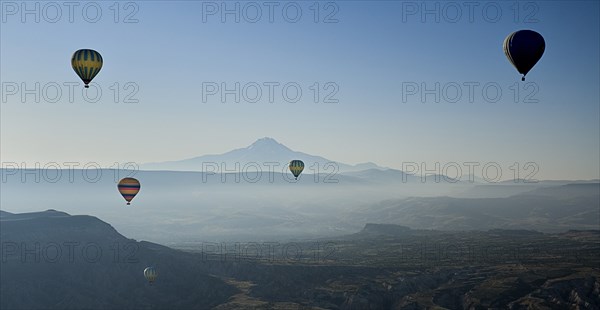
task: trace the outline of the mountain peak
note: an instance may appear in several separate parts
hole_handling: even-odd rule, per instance
[[[221,154],[204,155],[192,158],[176,161],[143,164],[142,170],[159,170],[182,171],[199,171],[203,167],[204,163],[226,163],[227,167],[238,164],[242,167],[250,163],[257,163],[276,162],[284,165],[293,159],[299,159],[310,165],[318,162],[321,168],[330,163],[336,163],[340,172],[357,171],[371,169],[384,170],[388,168],[378,166],[373,163],[365,163],[354,166],[330,160],[321,156],[313,155],[293,150],[271,137],[263,137],[256,140],[250,145]]]
[[[268,144],[281,144],[273,138],[269,137],[264,137],[259,139],[258,139],[251,145]]]
[[[280,143],[274,139],[269,137],[264,137],[257,140],[249,146],[246,148],[249,150],[267,150],[271,151],[280,150],[282,149],[286,151],[292,151],[284,145]]]

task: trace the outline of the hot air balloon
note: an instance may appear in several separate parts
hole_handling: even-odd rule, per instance
[[[121,194],[127,202],[127,205],[130,205],[130,201],[134,198],[141,188],[140,183],[137,179],[127,177],[129,178],[123,178],[118,184],[118,189]]]
[[[504,41],[503,45],[503,49],[506,56],[519,73],[523,74],[522,81],[525,81],[525,76],[534,66],[542,56],[545,50],[545,39],[538,33],[531,30],[519,30],[508,35]]]
[[[150,284],[151,286],[158,276],[158,274],[154,267],[151,266],[144,269],[144,276]]]
[[[103,62],[102,56],[96,51],[89,49],[81,49],[76,51],[73,55],[71,60],[72,68],[85,84],[85,88],[89,88],[89,84],[102,68]]]
[[[292,160],[289,164],[289,170],[291,171],[297,181],[297,177],[300,175],[304,168],[304,163],[300,160]]]

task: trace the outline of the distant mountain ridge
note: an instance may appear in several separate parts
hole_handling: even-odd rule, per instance
[[[0,211],[0,217],[7,217],[13,215],[12,213],[1,210]]]
[[[371,162],[352,165],[334,161],[323,157],[295,151],[280,143],[274,139],[269,137],[264,137],[256,141],[247,147],[237,149],[221,154],[217,154],[205,155],[182,160],[142,164],[140,168],[144,170],[194,171],[199,171],[215,169],[207,166],[216,164],[220,168],[222,163],[225,163],[227,169],[236,169],[236,163],[240,165],[238,169],[243,169],[246,164],[246,169],[251,170],[255,169],[255,163],[261,166],[261,170],[270,168],[263,163],[276,163],[280,164],[274,168],[276,172],[281,172],[292,159],[301,159],[305,164],[305,169],[309,170],[311,166],[317,163],[321,172],[325,170],[333,171],[333,167],[325,166],[330,163],[336,164],[340,172],[357,171],[371,169],[377,169],[381,170],[388,169]]]
[[[350,238],[357,237],[368,237],[373,238],[379,236],[393,236],[400,237],[398,236],[437,235],[456,232],[449,230],[419,229],[413,229],[404,225],[391,224],[366,223],[361,231],[357,233],[348,235],[342,237]],[[481,233],[493,234],[506,236],[543,235],[543,233],[535,230],[519,229],[509,229],[495,228],[497,229],[480,230]],[[600,233],[600,230],[590,230],[591,233]],[[572,230],[576,232],[580,230]]]
[[[30,219],[50,217],[66,217],[70,216],[69,214],[51,209],[48,210],[37,212],[21,213],[15,214],[1,210],[0,211],[0,217],[2,217],[6,220],[13,220]]]
[[[349,211],[353,215],[346,215],[345,220],[352,218],[359,218],[369,223],[380,223],[401,225],[412,228],[440,230],[487,230],[500,229],[517,230],[528,229],[545,232],[559,232],[571,229],[585,230],[596,229],[600,226],[599,210],[600,200],[600,183],[571,183],[565,185],[537,188],[505,198],[463,198],[441,197],[414,197],[396,200],[390,200],[354,209]],[[365,227],[365,231],[373,231],[373,227]],[[381,232],[382,226],[376,227]]]

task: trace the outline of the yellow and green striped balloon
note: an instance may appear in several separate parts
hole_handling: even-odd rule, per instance
[[[158,276],[158,271],[157,273],[156,269],[152,266],[145,268],[143,272],[144,276],[148,281],[150,284],[151,286],[153,282],[155,282]]]
[[[81,49],[76,51],[73,55],[71,60],[72,68],[85,84],[85,88],[89,88],[89,84],[92,80],[99,72],[102,68],[103,62],[102,56],[96,51],[89,49]]]
[[[300,160],[292,160],[289,164],[289,169],[292,173],[294,176],[296,180],[299,175],[300,175],[304,168],[304,163]]]

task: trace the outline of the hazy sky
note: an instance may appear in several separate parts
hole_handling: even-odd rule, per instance
[[[0,56],[2,91],[1,120],[1,162],[95,162],[107,165],[131,161],[141,163],[182,159],[241,148],[266,135],[293,149],[347,163],[372,162],[400,169],[403,162],[459,162],[499,162],[508,174],[511,163],[537,162],[539,179],[600,178],[599,1],[479,2],[344,1],[319,3],[318,10],[313,1],[281,2],[274,6],[271,2],[134,1],[130,2],[84,2],[70,6],[64,2],[22,2],[2,1]],[[540,32],[546,40],[546,53],[523,82],[502,52],[503,39],[511,32],[526,28]],[[93,48],[103,55],[105,63],[86,99],[81,83],[69,65],[72,53],[79,48]],[[70,82],[80,82],[73,90],[73,102],[69,102]],[[239,13],[220,14],[223,9],[234,11],[238,2]],[[103,91],[97,102],[92,102],[97,88]],[[239,102],[235,102],[235,83],[239,83]],[[303,94],[294,103],[298,87]],[[281,92],[287,84],[287,98]],[[223,86],[234,91],[222,93]],[[263,94],[257,98],[257,85]],[[433,91],[421,93],[423,87]]]

